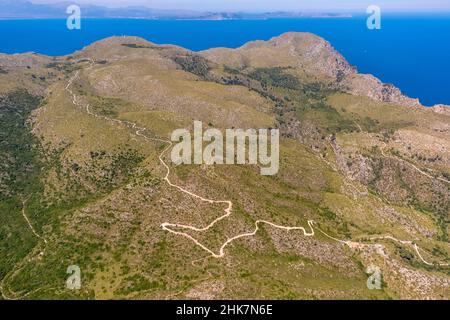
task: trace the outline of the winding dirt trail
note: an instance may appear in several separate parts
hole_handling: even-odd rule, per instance
[[[387,145],[384,141],[380,141],[383,145],[380,149],[382,156],[386,158],[394,158],[405,163],[409,165],[415,170],[421,174],[431,179],[439,180],[443,182],[448,183],[450,184],[450,180],[444,178],[432,176],[421,169],[414,164],[399,157],[391,155],[390,156],[385,153],[385,149],[387,149]],[[364,133],[364,132],[361,126],[358,122],[354,121],[358,128],[360,133]],[[336,155],[336,151],[333,145],[332,146],[333,150]],[[426,168],[429,170],[434,171],[434,170]]]
[[[409,165],[415,170],[421,174],[433,180],[439,180],[446,183],[450,184],[450,181],[444,178],[431,176],[431,175],[425,172],[414,164],[399,157],[395,156],[390,156],[386,155],[385,150],[387,147],[387,145],[384,141],[380,141],[383,145],[382,149],[381,147],[380,150],[382,155],[386,158],[394,158],[405,163]]]
[[[288,231],[298,230],[303,231],[304,236],[314,236],[313,221],[307,221],[310,229],[309,233],[304,227],[293,227],[281,226],[265,220],[256,220],[254,231],[237,235],[226,240],[220,248],[218,253],[213,251],[189,234],[184,232],[173,230],[173,228],[188,230],[196,232],[204,232],[215,226],[219,222],[229,217],[232,213],[233,205],[232,201],[226,200],[216,200],[205,198],[171,182],[170,177],[171,172],[170,168],[164,160],[165,154],[170,150],[173,145],[172,141],[159,138],[149,137],[144,134],[147,128],[139,127],[136,123],[110,118],[106,116],[96,114],[90,110],[90,105],[86,103],[85,108],[87,113],[91,116],[124,125],[135,130],[135,134],[146,140],[154,142],[161,142],[168,145],[159,156],[159,160],[166,170],[164,181],[170,186],[186,194],[203,202],[211,204],[227,204],[224,210],[224,214],[213,221],[207,226],[199,228],[191,225],[177,224],[166,222],[161,224],[162,229],[176,235],[182,236],[190,240],[207,252],[214,258],[221,258],[225,256],[225,248],[233,242],[239,239],[256,235],[260,228],[260,224],[265,224],[276,228]],[[82,103],[78,99],[78,98],[71,89],[73,83],[79,75],[79,71],[76,71],[75,75],[69,80],[66,89],[72,97],[72,103],[76,106],[83,107]],[[94,66],[95,62],[91,60],[90,70]]]
[[[315,236],[314,227],[327,237],[333,240],[351,247],[362,243],[357,242],[340,240],[329,235],[316,226],[314,221],[310,220],[307,222],[310,230],[308,232],[304,227],[292,226],[283,226],[264,220],[257,220],[255,223],[255,229],[251,232],[245,233],[229,238],[223,243],[218,252],[215,252],[206,246],[189,234],[185,232],[173,230],[173,228],[182,229],[197,232],[203,232],[208,230],[221,221],[232,215],[233,203],[229,200],[216,200],[205,198],[171,182],[170,177],[171,171],[169,165],[164,161],[164,157],[174,144],[169,140],[147,136],[143,133],[148,129],[139,126],[135,123],[111,118],[93,113],[90,109],[90,105],[87,103],[84,107],[87,113],[92,116],[123,125],[135,130],[135,135],[139,136],[148,141],[160,142],[168,145],[159,156],[159,160],[166,170],[164,181],[170,186],[186,194],[203,202],[211,204],[225,204],[224,214],[213,221],[205,227],[197,227],[189,225],[180,224],[165,222],[161,224],[162,229],[170,233],[187,238],[215,258],[221,258],[225,256],[225,248],[235,241],[242,238],[255,236],[259,230],[261,224],[265,224],[271,227],[287,231],[302,231],[304,236],[309,237]],[[74,75],[69,81],[65,89],[71,95],[73,104],[77,107],[83,108],[83,105],[71,89],[72,84],[79,77],[79,70]],[[434,265],[423,259],[418,250],[418,246],[412,242],[399,240],[391,236],[385,236],[378,239],[391,240],[411,245],[415,247],[419,257],[426,265]],[[89,58],[91,64],[86,70],[92,69],[96,62]],[[440,266],[446,266],[449,264],[443,264]]]
[[[171,148],[174,144],[169,140],[153,137],[148,137],[144,133],[148,128],[140,127],[135,123],[111,118],[93,113],[90,109],[90,104],[85,104],[85,109],[88,114],[94,117],[99,118],[125,126],[135,130],[135,135],[148,141],[165,143],[167,146],[158,157],[160,162],[166,170],[164,181],[170,186],[188,195],[201,201],[211,204],[226,204],[223,215],[219,217],[206,226],[201,228],[189,225],[169,223],[167,222],[161,224],[162,229],[172,234],[184,237],[190,240],[195,244],[211,255],[208,257],[220,258],[225,257],[225,248],[238,239],[255,236],[260,229],[260,224],[265,224],[271,227],[287,231],[302,231],[305,237],[312,237],[316,234],[314,228],[328,238],[339,243],[346,245],[351,248],[353,248],[363,245],[379,245],[381,244],[365,243],[338,239],[329,235],[325,232],[316,226],[314,221],[310,220],[308,222],[309,232],[304,227],[292,226],[283,226],[264,220],[257,220],[255,223],[255,229],[251,232],[245,233],[229,238],[223,243],[218,252],[215,252],[187,233],[174,230],[171,228],[175,228],[199,232],[207,231],[219,222],[229,217],[232,213],[233,205],[232,201],[226,200],[214,200],[205,198],[171,182],[170,177],[171,172],[169,167],[164,160],[164,156]],[[29,259],[30,254],[33,256],[33,251],[20,262],[21,267],[15,267],[8,276],[7,274],[0,283],[0,290],[3,299],[8,300],[20,299],[47,288],[41,288],[27,293],[20,297],[10,290],[12,296],[8,296],[5,291],[5,281],[15,276],[24,266],[24,261]],[[419,246],[412,241],[406,241],[400,240],[392,236],[378,236],[369,238],[370,241],[385,240],[389,240],[413,247],[421,261],[425,264],[431,266],[436,265],[425,260],[421,254]],[[72,96],[72,105],[83,108],[82,102],[78,98],[71,88],[74,81],[80,76],[77,70],[73,77],[70,78],[65,89]],[[47,240],[44,237],[37,233],[32,224],[25,211],[25,207],[27,200],[24,200],[21,212],[31,231],[35,237],[47,244]],[[438,179],[450,184],[450,181],[434,177],[424,172],[413,164],[401,159],[409,164],[422,174],[432,179]],[[93,68],[95,62],[89,58],[90,64],[87,70]],[[384,152],[385,145],[381,150],[383,156],[388,157]],[[449,266],[449,264],[436,264],[439,266]],[[328,164],[335,170],[338,170],[330,163]],[[43,255],[46,248],[38,254]]]
[[[29,227],[36,238],[43,241],[46,245],[47,244],[47,240],[44,237],[37,233],[30,221],[25,211],[26,209],[26,204],[28,200],[23,200],[22,204],[22,214]],[[43,254],[43,253],[44,252],[40,253]]]
[[[39,240],[44,241],[44,249],[40,252],[35,254],[36,249],[32,251],[28,254],[17,264],[14,267],[2,280],[0,283],[0,289],[3,300],[15,300],[22,299],[34,293],[43,289],[44,288],[39,288],[36,290],[27,293],[19,297],[16,293],[9,289],[8,290],[10,295],[6,294],[5,285],[5,281],[10,279],[14,279],[15,275],[22,269],[24,268],[26,261],[30,261],[35,255],[43,256],[45,252],[47,241],[43,236],[37,233],[30,220],[26,214],[26,204],[28,200],[28,199],[22,201],[22,208],[21,212],[23,217],[34,236]]]

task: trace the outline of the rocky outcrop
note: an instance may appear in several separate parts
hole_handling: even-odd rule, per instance
[[[253,41],[237,49],[218,48],[202,52],[205,57],[215,62],[239,68],[249,68],[283,66],[293,68],[292,72],[307,76],[305,78],[331,83],[332,86],[344,92],[354,95],[366,96],[377,101],[392,103],[410,107],[420,107],[421,105],[418,99],[410,98],[402,94],[400,90],[391,84],[385,84],[371,74],[359,74],[356,68],[348,63],[344,57],[332,47],[329,42],[318,36],[308,33],[289,32],[273,38],[268,41]]]
[[[431,108],[434,112],[441,114],[447,115],[450,116],[450,106],[441,104],[437,105],[435,105],[435,106]]]
[[[410,98],[402,94],[398,88],[391,84],[384,84],[377,78],[368,74],[359,74],[355,73],[345,78],[341,83],[341,88],[345,92],[355,95],[366,96],[376,101],[399,104],[403,106],[420,107],[421,105],[419,100],[417,99]]]
[[[308,33],[299,33],[289,32],[273,38],[268,41],[252,41],[237,49],[217,48],[201,52],[202,55],[214,62],[238,68],[281,67],[287,67],[291,68],[293,72],[321,77],[324,80],[334,81],[354,73],[355,69],[327,41],[315,35]]]

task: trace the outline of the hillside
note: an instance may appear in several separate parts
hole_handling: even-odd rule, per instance
[[[391,85],[384,84],[372,76],[359,74],[328,42],[312,34],[287,33],[268,41],[251,42],[238,49],[219,48],[197,53],[173,45],[157,45],[136,37],[115,37],[102,40],[68,56],[51,58],[34,54],[0,55],[0,115],[2,142],[0,178],[0,288],[4,299],[50,298],[131,299],[449,299],[450,121],[447,105],[427,109]],[[191,128],[195,119],[215,128],[279,128],[281,133],[280,170],[276,176],[260,176],[258,166],[171,165],[166,141],[174,129]],[[78,265],[82,272],[82,289],[76,292],[65,288],[67,266]],[[382,270],[382,290],[368,290],[366,269],[374,264]]]

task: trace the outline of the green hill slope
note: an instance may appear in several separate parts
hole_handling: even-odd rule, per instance
[[[0,288],[5,299],[49,298],[114,299],[235,299],[449,299],[449,293],[450,131],[450,116],[421,107],[419,103],[368,75],[360,75],[327,42],[313,35],[292,33],[264,42],[255,42],[238,49],[217,49],[196,53],[174,46],[159,46],[135,37],[107,38],[67,57],[0,56],[0,120],[2,124],[2,165],[0,173],[0,251]],[[280,170],[276,176],[261,176],[257,166],[175,166],[170,163],[165,143],[151,138],[167,140],[174,129],[191,127],[195,119],[216,128],[279,128],[281,133]],[[170,165],[170,182],[206,199],[232,201],[232,213],[203,231],[173,228],[179,235],[161,228],[163,223],[206,227],[225,213],[226,204],[203,201],[166,183],[166,170],[159,157]],[[67,267],[78,264],[82,273],[82,289],[76,292],[66,288]],[[374,264],[382,271],[382,289],[368,290],[366,269]],[[310,232],[308,221],[314,220],[314,236],[307,236],[300,230],[286,230],[256,221],[268,221],[278,226],[301,227]],[[253,235],[239,238],[222,247],[229,239],[254,231],[256,223],[260,229]],[[210,252],[218,253],[223,247],[224,257],[212,258]]]

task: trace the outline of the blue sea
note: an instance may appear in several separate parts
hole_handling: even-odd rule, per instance
[[[450,15],[386,15],[382,17],[382,30],[369,30],[366,26],[366,17],[340,18],[316,18],[260,20],[208,21],[183,21],[177,20],[165,21],[126,19],[83,19],[81,30],[67,30],[65,20],[0,20],[0,53],[12,53],[35,52],[54,56],[68,54],[102,38],[115,35],[124,35],[139,36],[156,43],[167,43],[176,44],[195,51],[216,47],[238,47],[251,40],[266,40],[288,31],[312,32],[328,40],[349,62],[357,67],[360,72],[373,74],[386,83],[393,83],[409,96],[420,99],[423,104],[430,105],[441,103],[450,104]]]

